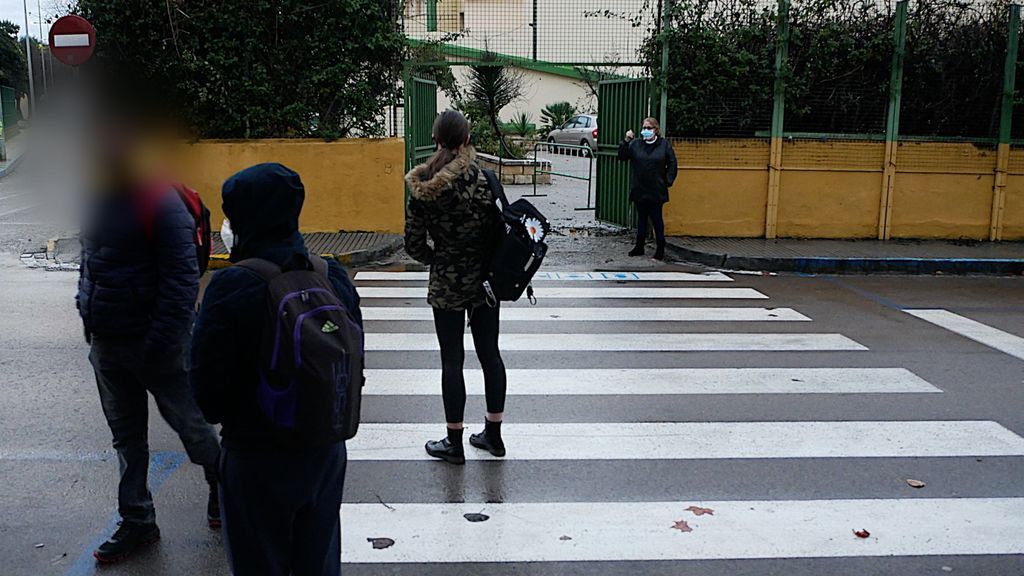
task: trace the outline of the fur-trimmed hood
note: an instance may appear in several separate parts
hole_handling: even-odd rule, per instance
[[[475,184],[479,175],[479,169],[476,164],[476,152],[473,146],[465,146],[452,161],[447,164],[430,179],[424,179],[427,171],[427,164],[422,164],[415,167],[406,175],[405,180],[409,186],[412,196],[423,201],[430,201],[438,199],[446,189],[457,187],[461,188],[460,180],[468,183]]]

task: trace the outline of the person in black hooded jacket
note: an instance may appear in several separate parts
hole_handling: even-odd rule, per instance
[[[232,267],[216,272],[205,292],[192,341],[191,383],[198,405],[209,422],[222,424],[221,493],[228,558],[235,574],[334,576],[340,574],[340,508],[346,464],[345,443],[296,449],[279,447],[257,401],[262,332],[267,302],[267,285],[263,278],[246,268]],[[297,226],[304,199],[304,187],[297,173],[279,164],[260,164],[242,171],[228,179],[222,188],[223,209],[236,239],[229,255],[232,262],[255,258],[267,260],[286,270],[309,265],[308,252]],[[360,326],[359,296],[344,269],[336,260],[328,259],[328,275],[332,288]]]
[[[619,147],[618,156],[621,161],[630,161],[632,169],[630,199],[635,204],[637,216],[637,230],[636,245],[628,256],[642,256],[648,231],[648,222],[653,223],[657,244],[654,259],[664,260],[666,243],[663,213],[663,207],[669,200],[669,190],[673,185],[678,174],[678,165],[675,153],[671,143],[661,137],[659,122],[654,118],[645,118],[640,139],[635,139],[633,131],[629,130]]]

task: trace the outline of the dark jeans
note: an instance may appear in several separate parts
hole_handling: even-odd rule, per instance
[[[463,369],[465,356],[464,339],[467,312],[435,309],[433,311],[436,331],[440,347],[442,363],[442,395],[447,422],[455,423],[464,421],[466,393]],[[499,317],[500,307],[481,306],[469,311],[469,322],[477,355],[484,375],[487,412],[498,413],[504,411],[507,384],[505,367],[499,351]]]
[[[298,450],[224,449],[222,461],[222,510],[229,563],[235,576],[337,576],[341,574],[340,541],[340,513],[347,456],[344,442],[330,446]]]
[[[663,215],[663,204],[659,203],[641,203],[636,203],[637,221],[637,246],[641,246],[645,243],[648,233],[648,222],[653,223],[654,230],[656,237],[657,244],[660,248],[665,245],[665,229]]]
[[[208,481],[216,481],[219,447],[215,431],[204,419],[192,396],[187,380],[184,347],[169,348],[156,365],[145,365],[142,360],[142,343],[138,341],[115,340],[93,337],[89,358],[94,368],[103,411],[113,436],[113,446],[117,451],[120,468],[120,477],[118,499],[120,517],[127,523],[147,524],[155,521],[155,510],[147,481],[149,464],[147,391],[152,395],[162,416],[181,439],[191,461],[203,467]]]

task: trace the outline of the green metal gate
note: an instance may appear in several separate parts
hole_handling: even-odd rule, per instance
[[[432,139],[432,129],[437,113],[437,85],[434,81],[413,76],[407,74],[405,78],[404,118],[405,124],[406,164],[406,172],[427,159],[435,152],[435,146]]]
[[[633,208],[629,200],[631,169],[629,163],[619,161],[617,156],[619,144],[628,129],[638,132],[644,118],[650,115],[651,97],[651,81],[645,79],[620,79],[599,82],[599,139],[597,156],[596,216],[599,220],[630,228],[634,223]]]

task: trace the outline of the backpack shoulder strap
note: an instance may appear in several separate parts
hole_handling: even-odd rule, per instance
[[[508,207],[509,203],[504,191],[503,186],[496,174],[493,170],[483,169],[482,171],[488,183],[490,189],[501,202],[503,207]]]
[[[282,273],[281,268],[272,262],[258,258],[250,258],[236,263],[235,266],[237,266],[252,271],[264,279],[268,283]]]
[[[315,272],[323,276],[329,280],[329,267],[327,262],[321,257],[314,254],[309,254],[309,260],[312,265]]]

